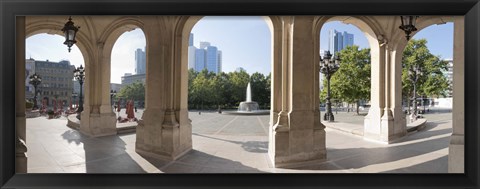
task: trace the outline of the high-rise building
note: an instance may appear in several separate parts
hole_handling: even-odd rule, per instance
[[[192,33],[190,33],[189,40],[189,46],[193,46],[194,42],[194,34]]]
[[[196,52],[197,48],[194,46],[189,46],[188,49],[188,69],[195,69],[196,56]]]
[[[204,49],[195,49],[195,67],[195,71],[199,72],[206,68],[205,60],[205,56],[206,54]]]
[[[195,55],[197,47],[193,46],[194,37],[193,33],[190,33],[189,43],[188,50],[188,69],[195,69]]]
[[[50,106],[52,105],[54,99],[61,101],[66,105],[69,103],[72,96],[73,86],[72,78],[73,80],[73,70],[75,70],[75,66],[71,65],[69,61],[63,60],[59,62],[41,61],[35,60],[30,58],[26,60],[27,65],[30,65],[30,69],[29,74],[26,78],[28,80],[27,78],[34,73],[38,74],[42,78],[42,82],[37,88],[38,92],[37,97],[38,103],[41,104],[43,98],[47,101],[47,105]],[[34,87],[27,82],[28,86],[30,87],[26,88],[27,92],[33,97]]]
[[[218,56],[217,60],[218,58],[217,70],[218,72],[216,73],[221,73],[222,71],[222,51],[218,50],[217,56]]]
[[[344,31],[342,35],[342,33],[335,30],[330,30],[329,33],[329,47],[328,47],[331,54],[335,56],[336,52],[340,51],[348,46],[352,46],[354,43],[354,35],[346,32]]]
[[[219,49],[215,46],[211,46],[212,45],[208,42],[200,42],[200,48],[195,48],[197,47],[190,48],[189,46],[189,52],[195,52],[193,56],[192,53],[189,54],[189,68],[194,68],[195,71],[199,72],[203,70],[203,69],[207,69],[209,72],[213,72],[217,74],[221,72],[222,72],[222,51],[218,50]]]
[[[217,47],[213,46],[208,46],[206,49],[206,67],[209,72],[219,73],[218,72],[218,51]]]
[[[136,74],[145,74],[146,72],[146,53],[142,49],[138,48],[137,49],[135,52],[135,70]]]
[[[209,46],[210,46],[210,42],[202,42],[204,41],[200,42],[200,47],[198,48],[203,49],[204,49]]]

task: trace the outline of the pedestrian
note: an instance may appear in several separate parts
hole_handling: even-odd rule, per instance
[[[137,107],[135,105],[134,110],[135,108],[135,112],[137,112]]]
[[[201,112],[199,110],[198,114],[201,115]]]

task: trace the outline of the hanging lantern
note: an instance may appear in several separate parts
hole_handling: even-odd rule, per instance
[[[65,36],[65,41],[66,42],[62,43],[68,46],[68,50],[70,53],[71,49],[71,48],[76,42],[75,38],[79,28],[81,27],[77,26],[79,27],[74,26],[74,24],[71,17],[70,16],[67,23],[65,23],[65,24],[61,31],[63,31]]]
[[[419,16],[401,16],[401,26],[398,27],[404,31],[406,35],[406,39],[409,40],[410,38],[410,34],[415,31],[417,31],[417,28],[415,27],[416,21]]]

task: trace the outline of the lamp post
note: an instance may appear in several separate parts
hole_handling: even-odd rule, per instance
[[[416,85],[419,78],[422,74],[422,72],[420,66],[417,64],[411,66],[408,71],[410,77],[409,78],[413,85],[413,95],[412,99],[413,103],[413,111],[410,116],[411,121],[416,121],[417,119],[417,101],[416,90],[417,86]]]
[[[37,86],[41,84],[42,79],[39,74],[38,76],[35,72],[34,74],[29,77],[30,81],[29,80],[29,84],[32,84],[34,87],[34,102],[33,109],[38,109],[37,100],[37,95],[38,91],[37,90]]]
[[[78,95],[77,93],[73,92],[72,94],[73,100],[73,104],[75,104],[76,98]],[[75,108],[77,108],[76,106]]]
[[[71,47],[77,42],[75,39],[77,33],[79,28],[81,27],[77,26],[79,27],[74,26],[74,24],[71,17],[70,16],[68,20],[65,24],[61,31],[63,31],[65,36],[65,41],[63,44],[67,45],[69,53],[71,51]]]
[[[85,71],[82,65],[79,66],[81,67],[79,67],[73,71],[74,73],[74,79],[78,81],[80,85],[79,102],[79,106],[77,110],[78,115],[77,116],[77,117],[80,121],[80,115],[83,110],[83,102],[82,87],[85,77]]]
[[[330,97],[331,99],[330,84],[330,79],[333,74],[339,69],[340,65],[340,59],[338,55],[334,56],[333,58],[329,51],[327,51],[322,60],[322,57],[320,57],[320,72],[324,74],[327,79],[327,86],[326,107],[326,112],[324,116],[324,120],[326,120],[330,122],[334,122],[334,117],[331,108],[331,104]]]
[[[116,94],[116,90],[112,90],[110,91],[111,99],[111,105],[113,108],[113,98]]]
[[[415,31],[417,31],[417,28],[415,27],[416,21],[419,16],[401,16],[401,26],[398,27],[403,30],[405,32],[407,41],[410,39],[410,34]]]

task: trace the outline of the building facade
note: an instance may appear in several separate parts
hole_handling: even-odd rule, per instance
[[[452,89],[453,81],[453,59],[447,59],[443,60],[448,62],[447,67],[447,71],[446,71],[443,73],[447,78],[449,85],[449,89],[447,91],[447,97],[452,97],[453,95],[453,87]]]
[[[136,82],[140,82],[144,84],[145,84],[146,78],[146,74],[137,74],[131,75],[133,74],[126,73],[125,75],[121,77],[121,84],[122,86],[126,86],[132,84]]]
[[[73,70],[75,70],[75,66],[70,64],[70,62],[66,60],[63,60],[59,62],[52,62],[48,60],[42,61],[31,59],[27,59],[26,62],[32,66],[34,61],[34,65],[33,70],[31,66],[30,74],[36,73],[38,75],[42,78],[42,83],[36,88],[39,92],[37,95],[37,99],[40,105],[42,99],[45,99],[48,106],[52,106],[55,99],[61,101],[67,106],[70,101],[72,96],[73,88]],[[33,96],[33,92],[34,88],[32,85],[28,84],[29,87],[25,94],[29,93]]]

